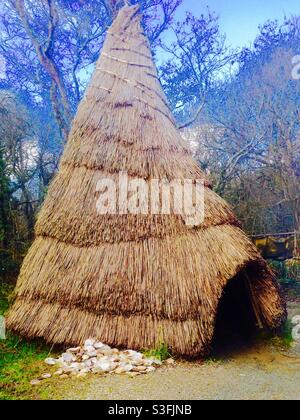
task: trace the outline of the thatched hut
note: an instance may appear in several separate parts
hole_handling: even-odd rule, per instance
[[[92,336],[110,345],[137,349],[154,347],[161,339],[177,354],[188,356],[204,355],[209,348],[213,338],[219,308],[230,313],[236,304],[220,303],[227,290],[245,316],[269,329],[275,329],[281,325],[286,315],[286,309],[274,276],[252,243],[244,233],[228,205],[212,191],[209,182],[205,181],[205,219],[199,226],[190,227],[179,214],[113,214],[99,214],[95,204],[99,196],[98,180],[107,177],[115,181],[124,170],[130,179],[137,177],[149,183],[153,179],[205,179],[204,175],[193,159],[178,130],[159,81],[148,41],[143,32],[137,7],[123,7],[109,31],[104,46],[85,97],[81,103],[57,175],[50,188],[36,225],[36,239],[25,260],[17,283],[16,300],[8,316],[8,328],[29,338],[40,337],[52,343],[78,344]]]

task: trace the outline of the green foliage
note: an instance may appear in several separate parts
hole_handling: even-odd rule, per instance
[[[271,340],[273,344],[280,347],[289,348],[291,347],[294,341],[292,333],[293,328],[293,324],[289,319],[284,325],[279,333],[274,337]]]
[[[280,261],[269,261],[269,264],[272,269],[276,274],[279,281],[282,285],[291,286],[296,286],[299,284],[300,278],[300,263],[292,260],[284,262]]]
[[[10,277],[15,277],[19,267],[15,260],[13,251],[11,250],[14,239],[14,230],[11,211],[11,198],[10,194],[9,180],[3,155],[3,152],[0,146],[0,280],[6,280]]]
[[[300,282],[300,260],[298,259],[292,259],[294,260],[290,260],[285,263],[285,266],[288,273],[288,277],[297,281],[298,282]]]
[[[0,316],[6,315],[5,314],[9,307],[9,303],[13,292],[13,290],[12,286],[4,284],[2,285],[0,285]]]
[[[0,400],[27,399],[33,391],[30,381],[44,373],[45,367],[42,362],[49,354],[48,348],[44,345],[37,342],[33,343],[29,343],[16,336],[9,333],[6,340],[0,340]],[[0,288],[0,315],[4,315],[8,309],[13,287],[4,284]]]
[[[214,366],[219,365],[223,363],[223,360],[220,358],[212,356],[213,357],[206,358],[204,361],[204,362],[206,365],[210,365]]]
[[[294,341],[292,332],[293,328],[293,324],[292,324],[291,320],[288,320],[283,327],[281,332],[280,336],[282,340],[283,345],[290,348]]]
[[[287,299],[294,300],[294,299],[298,300],[300,296],[300,266],[299,261],[295,260],[289,260],[285,262],[275,261],[268,262],[270,266],[277,276],[279,282],[283,289]]]
[[[255,341],[258,343],[262,343],[271,344],[276,347],[277,347],[281,350],[285,350],[289,349],[292,345],[294,341],[292,332],[293,328],[293,325],[290,319],[275,333],[267,330],[262,330],[258,331],[255,337]]]
[[[8,238],[7,239],[8,234],[7,229],[8,231],[9,208],[9,181],[6,172],[6,167],[3,156],[3,152],[0,147],[0,244],[6,242]]]
[[[171,354],[170,354],[168,345],[165,343],[161,341],[157,346],[157,347],[153,349],[143,350],[143,352],[146,357],[158,359],[158,360],[163,361],[169,358],[170,358]]]
[[[49,352],[42,344],[28,343],[13,335],[9,335],[7,340],[0,340],[0,399],[21,399],[26,398],[31,389],[30,380],[41,375],[43,367],[41,362],[46,358]]]

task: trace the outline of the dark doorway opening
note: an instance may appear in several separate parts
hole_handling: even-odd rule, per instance
[[[225,289],[219,305],[212,347],[212,355],[216,357],[226,356],[228,353],[232,353],[246,349],[253,343],[259,329],[258,322],[253,306],[251,293],[249,287],[248,281],[245,273],[241,272],[231,280]]]

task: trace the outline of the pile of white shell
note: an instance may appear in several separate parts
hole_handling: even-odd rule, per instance
[[[98,374],[124,374],[133,377],[152,372],[163,363],[159,360],[145,357],[143,354],[132,350],[120,351],[116,349],[95,340],[91,339],[85,341],[84,347],[70,348],[57,359],[49,358],[45,360],[46,365],[57,366],[58,370],[53,374],[62,378],[74,377],[83,378],[89,373]],[[44,377],[37,379],[33,385],[44,379],[47,379],[53,375],[45,374]],[[168,363],[173,364],[173,359],[169,359]]]

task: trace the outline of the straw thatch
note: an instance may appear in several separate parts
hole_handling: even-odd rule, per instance
[[[258,318],[268,328],[277,328],[285,318],[286,310],[275,279],[255,247],[242,231],[229,206],[212,191],[207,180],[205,192],[205,221],[200,227],[189,228],[179,215],[98,215],[95,204],[98,195],[96,188],[97,181],[106,176],[116,178],[121,171],[127,171],[129,176],[142,178],[150,182],[151,178],[166,179],[204,179],[203,174],[192,157],[176,126],[160,84],[147,40],[143,33],[137,7],[124,7],[109,30],[104,47],[85,97],[80,105],[60,167],[59,173],[52,184],[36,225],[36,239],[23,265],[17,285],[17,297],[8,317],[8,327],[28,337],[42,337],[51,343],[79,344],[89,337],[94,337],[108,344],[130,348],[152,348],[162,339],[178,354],[192,356],[205,353],[212,340],[220,298],[228,282],[241,272],[249,282],[253,302]]]

